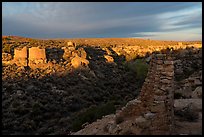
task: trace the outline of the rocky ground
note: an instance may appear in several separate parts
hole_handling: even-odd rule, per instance
[[[108,51],[97,48],[97,40],[93,40],[79,39],[77,42],[82,45],[95,45],[93,46],[85,46],[82,51],[81,49],[76,50],[76,54],[80,54],[80,56],[87,55],[86,59],[90,62],[88,66],[81,69],[74,69],[69,58],[63,57],[63,59],[55,57],[55,53],[59,53],[57,47],[65,47],[66,41],[56,40],[43,41],[16,37],[3,37],[3,50],[8,53],[10,53],[9,56],[7,54],[1,55],[9,58],[4,60],[10,60],[13,53],[13,48],[27,46],[27,47],[36,46],[47,47],[49,54],[49,67],[32,69],[28,67],[21,67],[14,64],[2,66],[2,134],[10,134],[15,135],[22,134],[26,135],[33,134],[37,135],[54,134],[66,135],[77,131],[105,115],[113,114],[122,107],[129,101],[134,99],[139,93],[145,78],[145,72],[143,77],[139,77],[139,73],[131,66],[135,60],[131,62],[125,62],[124,56],[118,56],[114,53],[112,53],[111,57],[103,55],[109,55]],[[202,93],[202,54],[201,50],[194,50],[190,49],[185,51],[176,53],[178,59],[176,67],[177,79],[175,97],[180,100],[187,99],[201,99]],[[119,40],[111,39],[108,43],[104,43],[105,40],[100,41],[102,46],[120,44]],[[181,117],[185,114],[185,106],[184,106],[177,110],[178,118]],[[178,127],[182,126],[190,123],[178,122]],[[192,117],[197,120],[203,119],[201,113],[199,113],[200,117]],[[111,116],[106,116],[112,120],[106,119],[110,122],[115,120]],[[180,128],[181,131],[185,130],[187,135],[188,129]],[[103,130],[111,130],[108,126]],[[145,41],[142,40],[137,43],[142,43]],[[186,122],[189,118],[188,116],[184,121]],[[194,127],[200,127],[200,122],[199,124]],[[158,44],[158,42],[153,42],[154,44]],[[72,56],[67,53],[66,56]],[[132,133],[123,133],[127,135]],[[184,109],[184,113],[180,110]],[[194,130],[190,132],[194,134]],[[129,42],[123,43],[125,45]],[[200,112],[200,109],[196,109]],[[103,122],[107,124],[107,121]],[[200,134],[200,131],[196,132]]]
[[[198,50],[194,51],[189,49],[181,52],[175,52],[175,82],[174,91],[175,89],[174,98],[174,116],[175,128],[172,134],[177,135],[202,135],[202,61],[202,51]],[[125,107],[119,111],[113,114],[105,116],[101,119],[99,119],[91,124],[86,125],[83,129],[77,132],[70,133],[76,135],[132,135],[141,131],[134,127],[135,123],[139,124],[144,127],[146,123],[145,120],[141,118],[139,121],[134,117],[118,117],[119,113],[129,106],[134,106],[134,102],[137,102],[137,98],[127,103]],[[147,135],[149,133],[142,133]]]
[[[96,112],[100,115],[95,117],[98,118],[102,115],[105,115],[115,111],[115,109],[118,109],[128,101],[133,99],[138,94],[144,80],[145,79],[137,79],[135,73],[131,71],[127,71],[124,66],[114,63],[107,63],[104,58],[100,50],[90,49],[86,49],[88,54],[91,58],[89,66],[90,67],[77,70],[71,67],[70,61],[66,61],[58,63],[54,60],[52,62],[52,66],[48,67],[45,69],[32,69],[28,67],[21,67],[14,65],[5,65],[2,69],[2,110],[3,118],[2,120],[3,126],[2,130],[4,134],[67,134],[72,130],[80,129],[80,125],[82,121],[77,121],[76,117],[92,108],[93,113],[86,116],[89,117]],[[94,110],[95,108],[101,106],[109,110],[106,112],[100,112],[100,110]]]

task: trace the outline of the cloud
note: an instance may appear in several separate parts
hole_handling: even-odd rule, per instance
[[[202,40],[202,30],[199,28],[192,28],[194,29],[178,30],[167,32],[147,32],[135,33],[135,37],[140,38],[145,38],[159,40],[178,40],[182,41],[197,40]],[[174,39],[171,38],[174,37]]]
[[[118,2],[65,2],[27,2],[29,3],[19,2],[12,3],[3,3],[2,16],[3,21],[2,23],[3,35],[18,35],[30,37],[57,38],[64,37],[133,37],[147,33],[152,32],[155,34],[165,32],[165,33],[178,31],[195,28],[202,29],[202,7],[201,3],[177,2],[164,2],[166,3],[158,2]],[[174,39],[173,34],[170,38]],[[195,32],[198,29],[194,29]]]

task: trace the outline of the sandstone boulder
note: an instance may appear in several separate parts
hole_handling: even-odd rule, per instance
[[[105,58],[107,62],[111,63],[115,61],[114,60],[113,57],[112,57],[108,55],[104,55],[104,59]]]
[[[72,55],[72,52],[75,51],[75,47],[62,47],[62,50],[64,50],[63,57],[63,59],[68,60],[69,60]]]
[[[78,56],[74,57],[71,61],[72,66],[75,68],[79,68],[83,66],[87,66],[89,63],[89,61],[85,59]]]
[[[195,90],[194,90],[192,94],[192,98],[202,98],[202,86],[197,87]]]
[[[187,85],[185,85],[185,87],[177,89],[175,91],[176,94],[180,94],[183,96],[181,97],[187,98],[191,98],[192,92],[193,92],[191,86]]]
[[[68,44],[66,45],[70,46],[74,46],[76,45],[72,42],[70,41],[66,43]]]
[[[189,104],[193,104],[196,110],[202,110],[202,99],[175,99],[174,102],[174,108],[178,110],[181,109],[182,109],[189,105]]]
[[[64,60],[69,60],[72,55],[72,52],[67,50],[67,51],[64,52],[63,57]]]
[[[107,55],[112,55],[111,51],[107,48],[102,48],[105,52],[106,50]]]
[[[192,102],[188,104],[187,105],[180,109],[175,109],[174,114],[181,117],[183,120],[188,121],[196,121],[199,117],[199,112],[197,110],[197,106],[193,103]]]
[[[146,120],[144,117],[140,116],[136,118],[135,121],[136,125],[142,128],[148,128],[146,127],[150,126],[150,121]]]

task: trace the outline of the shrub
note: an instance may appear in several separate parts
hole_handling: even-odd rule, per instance
[[[148,66],[145,61],[141,59],[137,59],[135,62],[136,69],[135,67],[136,71],[136,73],[138,78],[145,78],[147,74],[148,70]]]
[[[6,36],[5,40],[11,40],[11,38],[7,37]]]
[[[86,112],[81,113],[74,117],[72,121],[73,121],[73,123],[71,127],[71,128],[73,131],[77,131],[81,129],[83,124],[87,122],[89,123],[93,122],[98,119],[102,118],[102,116],[110,114],[115,112],[115,107],[113,102],[109,102],[107,103],[97,107],[92,107],[85,111]]]
[[[137,59],[133,62],[128,62],[124,63],[125,67],[125,69],[129,71],[133,71],[136,75],[138,79],[145,79],[146,76],[148,71],[148,64],[142,59]]]

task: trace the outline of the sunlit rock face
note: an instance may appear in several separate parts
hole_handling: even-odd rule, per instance
[[[76,43],[74,43],[70,41],[66,43],[68,44],[67,45],[71,47],[76,45],[74,44]]]
[[[89,61],[85,59],[78,56],[74,57],[71,61],[72,66],[75,68],[81,68],[83,66],[88,66],[89,62]]]

